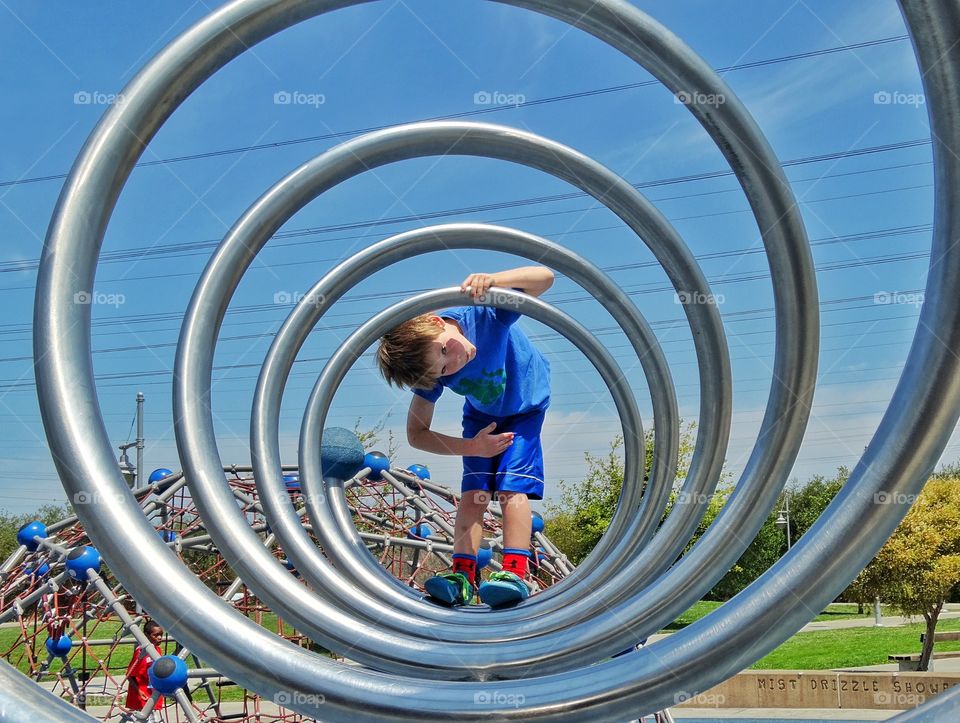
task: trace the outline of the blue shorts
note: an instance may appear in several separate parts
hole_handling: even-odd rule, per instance
[[[498,423],[493,433],[513,432],[515,436],[512,445],[499,455],[491,458],[477,457],[463,457],[463,469],[462,492],[481,490],[525,493],[530,499],[539,500],[543,498],[544,484],[543,456],[540,436],[546,409],[541,409],[505,418],[491,417],[465,407],[463,422],[463,438],[471,438],[492,422]]]

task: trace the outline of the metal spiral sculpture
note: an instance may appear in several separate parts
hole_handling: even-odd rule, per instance
[[[138,74],[92,132],[64,185],[46,240],[36,295],[34,340],[37,385],[48,441],[68,496],[82,489],[118,502],[78,508],[79,516],[117,578],[175,638],[241,685],[324,721],[359,720],[622,720],[665,707],[739,672],[792,635],[838,594],[879,549],[907,511],[907,505],[874,503],[880,490],[900,501],[919,491],[947,442],[960,412],[960,218],[958,210],[960,127],[960,4],[944,0],[900,0],[925,84],[936,170],[936,209],[926,298],[912,348],[889,408],[842,492],[798,545],[735,600],[682,631],[630,654],[610,658],[666,625],[710,589],[754,537],[786,481],[802,440],[814,392],[818,354],[818,299],[808,242],[795,198],[772,149],[743,105],[715,72],[676,36],[625,0],[492,0],[554,17],[595,36],[643,66],[675,94],[724,96],[725,103],[687,105],[729,161],[753,209],[766,248],[775,294],[777,332],[773,384],[756,446],[728,503],[698,544],[677,562],[719,477],[730,426],[731,380],[727,346],[715,304],[684,305],[696,344],[701,389],[700,432],[684,491],[689,493],[657,529],[676,465],[678,414],[670,375],[650,327],[623,293],[587,262],[556,244],[511,229],[467,224],[444,225],[401,234],[361,251],[322,278],[284,322],[261,371],[252,413],[252,460],[273,531],[310,586],[304,587],[267,551],[245,523],[225,483],[210,411],[211,362],[223,314],[245,270],[273,233],[299,209],[331,187],[370,168],[427,155],[472,155],[522,164],[568,181],[614,211],[658,257],[678,292],[709,295],[706,279],[673,227],[638,191],[606,168],[569,148],[526,132],[487,124],[440,122],[394,127],[349,141],[310,160],[273,186],[233,226],[207,265],[184,320],[176,361],[174,415],[179,453],[209,532],[234,571],[275,611],[321,644],[363,665],[349,667],[292,645],[228,608],[176,560],[148,524],[117,469],[98,405],[91,361],[90,306],[71,303],[76,291],[92,287],[101,243],[118,196],[143,149],[184,99],[225,64],[265,38],[306,19],[368,0],[233,0],[178,37]],[[577,280],[616,315],[639,355],[653,395],[656,445],[652,479],[641,499],[643,436],[635,402],[611,358],[583,327],[547,304],[514,292],[491,293],[484,303],[511,306],[558,329],[596,364],[616,401],[628,443],[624,494],[609,533],[589,561],[565,580],[510,611],[451,610],[430,606],[375,566],[346,518],[341,481],[321,473],[321,436],[328,403],[350,365],[385,329],[416,313],[463,301],[454,288],[426,293],[391,307],[363,325],[333,354],[310,398],[302,426],[299,466],[315,529],[321,534],[325,557],[312,545],[282,490],[277,428],[281,395],[296,352],[317,321],[354,283],[400,259],[440,248],[490,248],[535,257]],[[33,720],[90,720],[86,715],[45,694],[7,666],[0,666],[0,707]],[[959,688],[910,714],[929,715],[960,697]]]

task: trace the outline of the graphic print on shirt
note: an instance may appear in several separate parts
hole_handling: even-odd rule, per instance
[[[461,378],[451,389],[458,394],[475,398],[482,404],[491,404],[502,396],[506,388],[506,371],[502,368],[493,372],[483,371],[481,378]]]

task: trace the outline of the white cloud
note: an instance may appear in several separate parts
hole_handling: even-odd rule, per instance
[[[865,104],[872,103],[874,93],[882,89],[894,90],[898,84],[909,86],[917,84],[918,72],[908,43],[884,45],[878,48],[848,51],[840,55],[829,55],[771,66],[760,73],[733,74],[727,79],[767,134],[772,135],[780,126],[794,126],[852,98],[860,98]],[[863,27],[871,28],[870,37],[883,37],[904,33],[904,26],[895,2],[873,3],[853,9],[838,23],[829,27],[824,23],[824,46],[850,44],[863,37]]]

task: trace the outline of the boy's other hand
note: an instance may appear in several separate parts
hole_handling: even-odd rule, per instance
[[[481,273],[472,273],[460,284],[460,289],[462,293],[470,294],[475,301],[479,301],[491,287],[495,285],[495,279],[493,274]]]
[[[510,432],[498,434],[492,434],[497,425],[493,422],[478,432],[476,436],[470,440],[471,446],[470,452],[468,456],[472,456],[488,458],[499,455],[512,445],[514,433]]]

